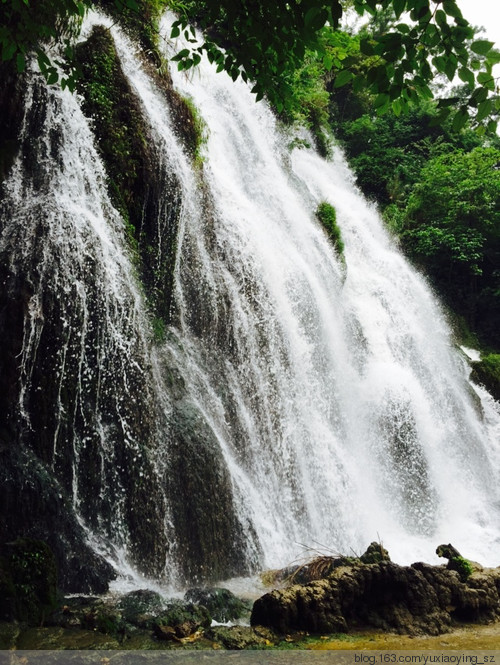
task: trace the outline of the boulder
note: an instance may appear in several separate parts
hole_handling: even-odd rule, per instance
[[[205,633],[205,637],[220,645],[224,648],[230,650],[237,650],[261,648],[273,645],[278,641],[277,636],[270,630],[260,626],[254,628],[246,626],[233,626],[229,627],[223,626],[215,626]]]
[[[463,621],[488,622],[500,616],[500,569],[474,573],[464,582],[456,571],[417,562],[411,566],[400,566],[385,559],[376,563],[359,563],[346,567],[337,567],[329,577],[306,584],[293,586],[266,594],[254,603],[250,624],[267,626],[283,634],[303,630],[315,633],[330,632],[346,632],[352,628],[369,627],[411,634],[426,633],[435,635],[447,631],[454,619]]]
[[[160,594],[151,590],[145,589],[130,592],[120,599],[118,606],[121,611],[124,621],[137,627],[142,628],[149,628],[153,627],[155,619],[161,614],[165,606],[165,602]]]
[[[161,616],[155,619],[153,625],[153,630],[156,637],[162,640],[180,640],[193,634],[202,628],[209,628],[211,624],[211,617],[208,611],[205,607],[198,605],[177,601],[171,603],[166,607]]]
[[[251,612],[251,603],[237,598],[232,592],[227,589],[221,588],[192,588],[185,593],[184,600],[205,606],[215,621],[225,623],[239,618]]]

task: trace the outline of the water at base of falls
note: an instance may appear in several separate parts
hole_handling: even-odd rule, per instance
[[[127,38],[114,26],[111,31],[123,71],[145,117],[162,169],[175,176],[178,223],[172,318],[163,341],[153,340],[150,317],[127,247],[123,223],[106,193],[104,170],[76,98],[58,91],[43,102],[61,127],[57,137],[47,126],[38,137],[39,170],[34,175],[20,158],[4,190],[1,250],[18,279],[29,285],[28,307],[24,315],[19,413],[33,434],[22,440],[55,477],[94,544],[124,575],[117,589],[157,584],[162,588],[250,575],[259,570],[287,566],[313,548],[328,553],[361,554],[372,540],[381,540],[395,562],[434,561],[436,545],[449,541],[468,558],[496,566],[500,541],[500,406],[481,388],[470,384],[468,360],[455,345],[441,308],[422,276],[410,267],[384,228],[376,210],[358,192],[339,149],[328,162],[309,149],[287,150],[289,139],[265,104],[255,104],[247,86],[202,64],[191,77],[173,72],[175,88],[194,102],[206,126],[202,167],[193,164],[171,119],[164,96],[147,75]],[[324,200],[334,206],[346,250],[340,258],[314,213]],[[37,396],[53,374],[57,379],[45,398],[56,417],[39,423]],[[112,22],[93,13],[86,25],[84,39],[95,24]],[[49,455],[35,432],[44,425]],[[159,215],[171,204],[167,191]]]

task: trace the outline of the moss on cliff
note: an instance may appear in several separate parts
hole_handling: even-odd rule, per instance
[[[82,70],[79,89],[84,98],[84,111],[93,121],[98,148],[105,164],[108,176],[108,187],[113,203],[125,220],[129,242],[154,317],[168,323],[170,314],[180,198],[179,185],[176,174],[170,172],[160,154],[161,148],[146,119],[141,101],[131,87],[122,69],[111,34],[103,26],[96,26],[86,42],[78,47],[76,55]],[[156,79],[167,91],[170,85],[168,76],[156,73]]]
[[[474,363],[471,378],[478,383],[482,384],[493,396],[496,400],[500,401],[500,354],[495,354],[491,353],[483,357],[480,362]]]
[[[315,214],[327,232],[330,240],[340,254],[343,255],[344,249],[344,245],[341,236],[340,228],[337,223],[335,208],[327,202],[323,202],[319,204]]]

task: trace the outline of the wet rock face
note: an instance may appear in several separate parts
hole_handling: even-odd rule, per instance
[[[87,41],[77,48],[77,57],[82,70],[79,88],[83,95],[83,111],[93,120],[98,149],[106,165],[109,192],[115,206],[124,217],[143,283],[151,306],[155,313],[164,323],[168,323],[171,313],[173,281],[178,225],[181,204],[180,189],[177,175],[169,169],[153,132],[145,117],[140,101],[123,72],[110,31],[102,26],[96,26]],[[178,98],[166,81],[163,88],[170,103],[176,103]]]
[[[24,88],[22,77],[17,74],[13,61],[8,62],[2,62],[0,65],[0,79],[2,82],[0,89],[0,116],[2,120],[0,128],[0,184],[9,171],[19,148],[18,136],[22,120],[22,113],[19,112],[22,107],[23,90]]]
[[[99,243],[86,229],[81,234],[76,213],[69,207],[59,206],[53,191],[56,184],[72,174],[67,157],[68,130],[60,107],[61,101],[36,81],[30,91],[23,131],[19,141],[21,177],[14,188],[5,184],[0,203],[0,406],[0,544],[22,536],[46,541],[56,556],[60,586],[64,591],[103,592],[114,575],[112,567],[89,546],[87,535],[75,514],[75,490],[81,517],[103,538],[114,538],[118,523],[130,541],[129,554],[145,574],[160,575],[164,569],[166,542],[164,531],[164,498],[156,479],[149,447],[156,437],[148,368],[143,345],[134,326],[134,304],[132,296],[124,296],[123,301],[111,303]],[[127,390],[135,396],[129,400]]]
[[[177,404],[172,417],[172,431],[167,472],[165,477],[166,493],[170,499],[178,549],[182,554],[182,573],[187,581],[209,582],[226,577],[249,574],[249,568],[245,558],[245,540],[242,526],[237,519],[230,477],[215,436],[196,407],[188,402],[181,399]]]
[[[282,633],[298,630],[314,632],[344,632],[354,627],[366,626],[412,634],[421,632],[435,635],[448,630],[453,619],[486,623],[500,616],[500,599],[499,594],[500,568],[484,573],[474,573],[465,584],[456,572],[442,567],[418,563],[405,567],[386,561],[372,564],[359,564],[346,568],[339,567],[326,579],[271,592],[256,601],[252,611],[251,624],[268,626]]]

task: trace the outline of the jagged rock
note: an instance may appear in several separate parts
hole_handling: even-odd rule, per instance
[[[47,618],[46,625],[51,626],[58,626],[64,628],[79,628],[90,631],[96,631],[103,634],[123,637],[127,632],[127,626],[120,609],[116,602],[97,597],[83,596],[75,596],[73,597],[65,598],[61,606]]]
[[[444,545],[439,545],[436,549],[436,554],[440,557],[450,559],[462,556],[454,546],[450,544],[446,545],[442,544]]]
[[[327,578],[336,568],[353,566],[362,563],[375,563],[382,560],[390,560],[388,552],[379,543],[373,542],[361,557],[338,556],[331,556],[325,555],[317,557],[305,564],[291,566],[278,570],[273,570],[265,571],[261,577],[264,585],[270,586],[277,583],[281,583],[289,585],[294,584],[306,584],[313,581]]]
[[[202,606],[178,601],[171,604],[166,608],[161,617],[155,619],[153,626],[154,633],[159,639],[168,640],[176,640],[188,637],[201,628],[208,628],[211,624],[211,617],[207,609]]]
[[[390,557],[388,552],[381,544],[374,541],[368,547],[365,553],[360,557],[360,561],[366,564],[375,563],[382,561],[390,561]]]
[[[207,608],[214,620],[220,622],[226,622],[240,618],[244,615],[249,613],[251,609],[251,603],[237,598],[232,592],[227,589],[221,588],[192,588],[187,591],[184,596],[185,600],[202,605]]]
[[[271,592],[256,601],[252,610],[251,624],[267,626],[283,633],[298,630],[314,632],[344,632],[353,627],[370,626],[384,630],[395,630],[402,633],[420,633],[437,634],[447,631],[453,619],[486,622],[500,616],[500,568],[473,574],[465,584],[454,570],[421,563],[403,567],[385,560],[377,563],[338,568],[326,579]]]

